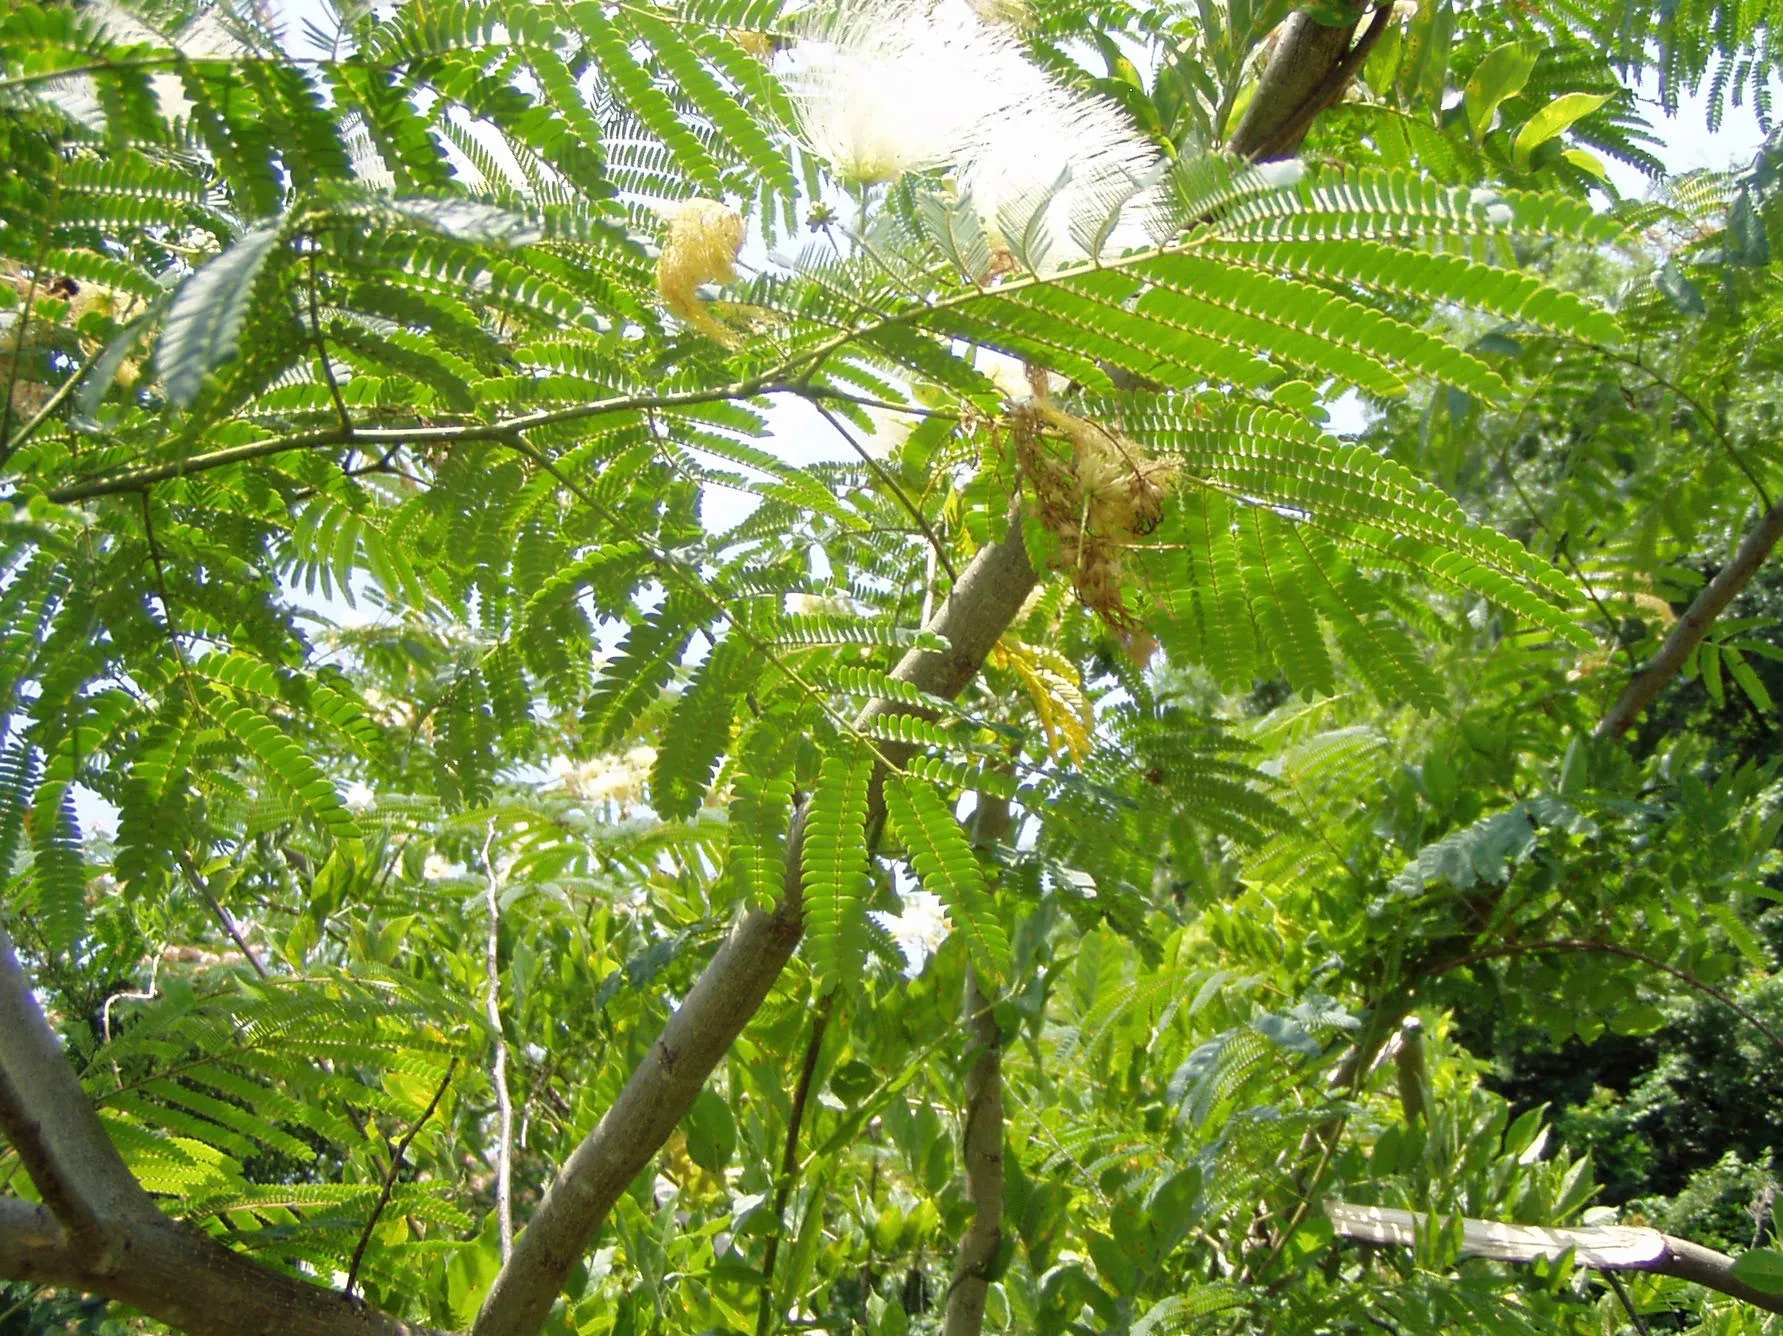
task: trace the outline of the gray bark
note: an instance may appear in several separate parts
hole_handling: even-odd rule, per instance
[[[1648,1228],[1622,1226],[1562,1228],[1511,1225],[1467,1218],[1463,1223],[1462,1254],[1515,1263],[1527,1263],[1571,1252],[1579,1265],[1602,1271],[1642,1271],[1675,1277],[1709,1288],[1775,1313],[1783,1313],[1783,1296],[1754,1288],[1733,1275],[1734,1257]],[[1429,1227],[1429,1217],[1411,1211],[1328,1202],[1324,1206],[1338,1236],[1376,1244],[1414,1246],[1419,1232]]]
[[[1357,25],[1329,27],[1300,12],[1290,16],[1276,32],[1276,44],[1247,110],[1230,137],[1226,148],[1235,155],[1259,161],[1293,157],[1319,114],[1338,100],[1391,20],[1391,0],[1375,10],[1372,19],[1357,38]]]
[[[1004,1200],[1004,1116],[1001,1085],[1001,1036],[993,1011],[993,1000],[985,993],[974,970],[967,966],[964,1026],[977,1055],[967,1076],[965,1120],[962,1148],[966,1179],[966,1196],[974,1214],[959,1246],[945,1309],[944,1336],[980,1336],[992,1268],[1002,1244],[1001,1220]]]
[[[108,1137],[37,1003],[9,935],[0,927],[0,1122],[45,1205],[0,1197],[0,1276],[97,1293],[134,1307],[190,1336],[418,1336],[426,1330],[394,1320],[356,1301],[234,1253],[208,1236],[165,1216],[136,1181]]]
[[[1746,537],[1730,562],[1701,590],[1671,630],[1656,657],[1624,690],[1593,731],[1598,738],[1620,737],[1680,671],[1692,651],[1700,644],[1713,622],[1754,575],[1783,536],[1783,501],[1770,507],[1757,526]]]

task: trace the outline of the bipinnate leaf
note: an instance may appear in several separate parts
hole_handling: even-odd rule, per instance
[[[888,776],[885,786],[887,812],[892,826],[905,843],[910,861],[926,889],[940,898],[947,906],[956,931],[962,934],[973,964],[991,980],[1006,978],[1010,968],[1010,949],[1007,937],[998,919],[976,853],[948,805],[932,786],[898,775]]]
[[[734,636],[719,642],[679,699],[662,734],[651,778],[651,803],[660,816],[671,821],[691,818],[698,812],[719,758],[729,741],[736,704],[755,676],[749,644]]]
[[[822,992],[848,980],[864,946],[864,936],[861,925],[869,873],[865,820],[873,761],[871,751],[857,743],[825,757],[808,807],[801,864],[809,962]]]
[[[207,708],[213,720],[253,757],[265,777],[288,802],[294,812],[315,820],[336,840],[358,841],[362,835],[334,786],[315,761],[271,719],[255,709],[219,698]]]
[[[281,238],[278,228],[267,224],[244,233],[232,246],[206,263],[184,283],[170,306],[154,363],[170,401],[180,408],[188,405],[197,397],[207,374],[234,356],[241,327],[248,312],[255,286],[268,259]]]

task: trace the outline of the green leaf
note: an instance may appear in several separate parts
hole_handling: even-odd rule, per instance
[[[853,982],[865,939],[861,923],[869,878],[865,820],[874,757],[863,745],[850,744],[825,757],[807,809],[801,864],[803,876],[808,960],[821,992]]]
[[[1697,285],[1672,261],[1667,261],[1654,275],[1654,284],[1679,312],[1692,317],[1703,317],[1707,315],[1707,306]]]
[[[181,408],[189,405],[199,394],[207,375],[235,355],[239,333],[250,308],[261,273],[282,238],[278,226],[266,225],[246,231],[228,250],[210,260],[183,284],[170,306],[156,353],[156,370],[163,381],[170,401]]]
[[[992,982],[1009,976],[1010,946],[985,883],[978,857],[949,806],[931,785],[890,774],[885,781],[885,799],[890,823],[905,843],[910,860],[925,888],[946,903],[956,931],[962,934],[974,964]]]
[[[33,857],[32,878],[45,938],[53,952],[72,952],[86,921],[86,872],[79,826],[75,814],[72,782],[44,782],[33,800],[31,814]]]
[[[1513,162],[1519,170],[1527,170],[1534,150],[1565,131],[1577,121],[1595,112],[1611,99],[1611,95],[1574,92],[1561,95],[1545,105],[1526,121],[1518,132],[1513,145]]]
[[[1506,43],[1489,52],[1476,67],[1465,88],[1463,101],[1468,124],[1476,142],[1483,138],[1498,108],[1503,102],[1521,92],[1534,68],[1539,55],[1537,48],[1519,43]]]
[[[1783,1294],[1783,1251],[1767,1248],[1753,1248],[1742,1253],[1733,1261],[1732,1272],[1735,1279],[1765,1293]]]
[[[651,803],[664,820],[689,819],[698,812],[719,758],[729,743],[735,707],[762,667],[751,646],[734,634],[715,647],[680,698],[659,740],[651,780]]]

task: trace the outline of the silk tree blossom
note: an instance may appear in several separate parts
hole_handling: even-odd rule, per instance
[[[843,180],[856,186],[889,183],[910,172],[941,168],[959,161],[977,142],[983,127],[1032,89],[1035,71],[1008,30],[983,22],[965,0],[844,0],[826,20],[812,24],[812,35],[797,43],[782,64],[782,77],[795,105],[802,139]]]
[[[938,950],[953,927],[941,899],[926,891],[906,891],[901,894],[902,908],[900,914],[894,915],[881,911],[872,911],[872,916],[881,924],[897,943],[907,959],[906,975],[911,978],[920,973],[928,956]]]
[[[960,165],[958,187],[974,208],[993,243],[1015,251],[1030,234],[1036,243],[1025,258],[1041,273],[1090,259],[1089,246],[1102,228],[1109,227],[1101,246],[1117,251],[1154,240],[1154,219],[1162,213],[1163,193],[1157,183],[1161,158],[1156,148],[1135,130],[1124,111],[1105,98],[1079,93],[1036,71],[1032,95],[982,124],[973,146]]]
[[[1117,249],[1151,240],[1146,224],[1163,197],[1153,184],[1161,157],[1114,102],[1070,89],[1028,59],[1012,31],[965,0],[844,0],[831,19],[795,47],[782,72],[795,103],[804,140],[842,179],[858,186],[890,182],[908,172],[952,167],[956,183],[999,250],[1015,252],[1031,231],[1045,240],[1024,258],[1043,272],[1089,258],[1085,241],[1116,215],[1107,244]]]

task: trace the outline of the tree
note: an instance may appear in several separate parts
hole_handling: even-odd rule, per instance
[[[1642,1033],[1674,984],[1773,1034],[1717,980],[1769,963],[1749,924],[1775,878],[1779,811],[1770,769],[1724,756],[1700,723],[1623,740],[1683,672],[1771,717],[1765,627],[1721,618],[1779,539],[1771,424],[1773,156],[1733,183],[1679,182],[1669,202],[1602,206],[1601,152],[1653,167],[1629,76],[1766,97],[1767,9],[1316,4],[982,6],[858,0],[803,16],[773,4],[413,3],[286,39],[232,8],[24,5],[0,19],[0,245],[7,267],[0,867],[8,876],[0,950],[0,1269],[30,1330],[68,1317],[45,1289],[107,1300],[81,1320],[205,1332],[1019,1331],[1581,1329],[1659,1304],[1730,1331],[1779,1306],[1769,1264],[1661,1239],[1632,1283],[1597,1287],[1565,1255],[1464,1262],[1472,1217],[1569,1226],[1592,1201],[1591,1166],[1485,1088],[1449,1017]],[[1356,1253],[1324,1198],[1414,1212],[1416,1250]],[[1328,432],[1328,404],[1353,389],[1375,409],[1362,442]],[[777,448],[801,429],[832,437],[848,463],[793,464]],[[756,508],[724,528],[710,502],[740,490]]]

